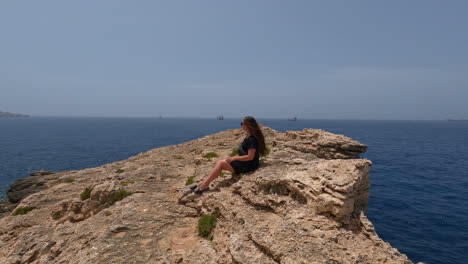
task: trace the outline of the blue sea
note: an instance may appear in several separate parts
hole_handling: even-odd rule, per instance
[[[368,216],[373,223],[379,236],[407,255],[414,262],[468,264],[468,122],[426,121],[303,120],[293,121],[274,119],[257,119],[261,123],[280,131],[318,128],[334,133],[346,135],[368,146],[368,151],[360,157],[372,160],[371,187]],[[240,119],[226,119],[222,121],[213,119],[198,119],[116,118],[40,117],[25,118],[0,118],[0,199],[13,181],[26,176],[32,171],[41,170],[59,171],[89,168],[124,159],[139,153],[155,148],[184,142],[231,128],[239,128]]]

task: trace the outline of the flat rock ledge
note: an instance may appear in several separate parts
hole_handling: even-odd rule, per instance
[[[366,217],[369,193],[371,161],[359,158],[359,154],[366,151],[366,146],[347,137],[316,129],[307,129],[282,133],[267,127],[262,127],[271,151],[257,171],[240,175],[222,174],[212,184],[210,190],[201,195],[192,194],[185,185],[188,178],[194,176],[195,181],[199,181],[212,169],[218,158],[205,158],[204,154],[215,151],[221,158],[227,157],[246,135],[239,129],[232,129],[180,144],[154,149],[125,160],[85,170],[61,172],[34,178],[40,179],[40,188],[15,202],[14,207],[4,211],[0,223],[0,263],[262,263],[330,263],[412,263],[406,256],[378,237],[371,222]],[[216,212],[218,216],[216,225],[209,239],[198,236],[197,226],[201,215]],[[30,208],[26,214],[12,214],[18,208]]]

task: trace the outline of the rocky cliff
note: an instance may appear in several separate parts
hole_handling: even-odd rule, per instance
[[[406,257],[377,236],[371,223],[365,215],[368,206],[370,161],[358,158],[368,147],[342,135],[331,134],[322,130],[308,129],[283,133],[263,126],[267,142],[271,151],[256,172],[239,175],[224,174],[211,184],[211,190],[199,196],[187,191],[186,180],[193,176],[196,182],[208,174],[218,158],[208,158],[207,152],[215,152],[221,157],[227,157],[246,135],[239,129],[229,130],[184,143],[151,150],[128,159],[99,167],[76,171],[67,171],[39,177],[42,183],[40,189],[15,204],[15,210],[5,213],[0,220],[0,263],[239,263],[411,263]],[[214,217],[206,238],[200,235],[200,220],[202,215]]]

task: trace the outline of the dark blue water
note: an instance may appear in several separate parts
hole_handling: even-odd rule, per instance
[[[333,133],[344,134],[369,146],[368,152],[361,157],[372,160],[371,189],[368,215],[381,238],[390,243],[415,262],[422,261],[428,263],[468,263],[468,122],[422,121],[370,121],[304,120],[292,121],[260,119],[260,123],[283,132],[287,130],[301,130],[305,128],[319,128]],[[125,159],[136,154],[155,148],[187,141],[231,128],[239,128],[240,119],[227,119],[223,121],[203,119],[106,118],[34,118],[0,118],[0,196],[3,196],[9,185],[16,179],[27,176],[29,172],[42,169],[51,171],[74,170],[98,166],[107,163]]]

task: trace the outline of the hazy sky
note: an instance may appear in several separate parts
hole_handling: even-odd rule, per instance
[[[295,1],[250,0],[242,1],[176,1],[88,1],[0,1],[0,110],[35,115],[84,116],[129,116],[214,117],[220,114],[229,117],[255,116],[285,118],[296,115],[300,118],[362,119],[425,119],[468,118],[468,1],[388,0],[350,1]]]

